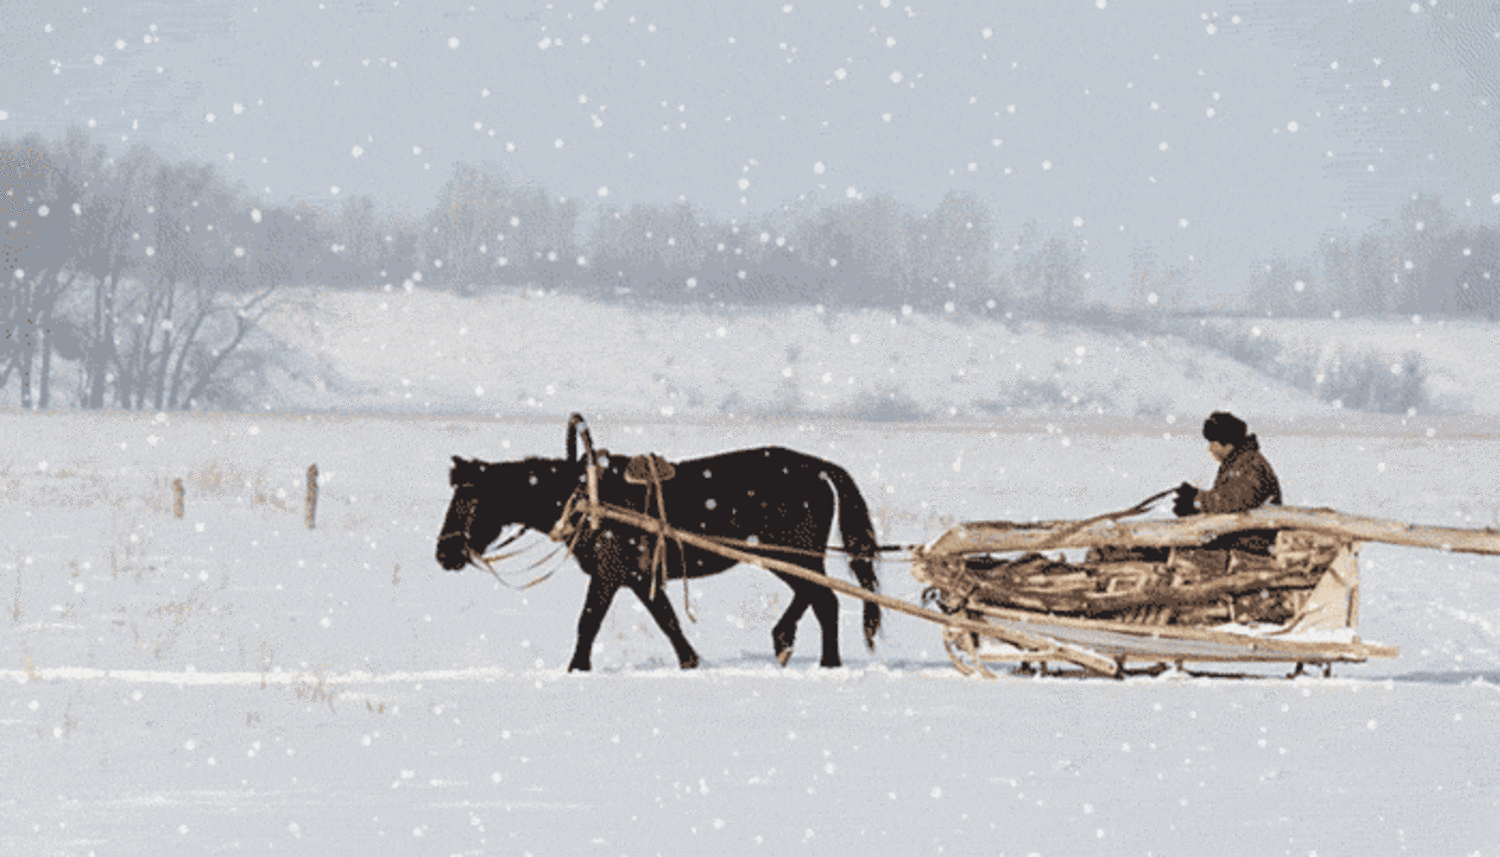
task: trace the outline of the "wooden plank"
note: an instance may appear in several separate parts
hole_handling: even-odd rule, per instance
[[[1078,529],[1075,522],[1047,522],[1032,524],[997,521],[968,523],[952,528],[914,552],[919,562],[929,556],[1103,546],[1199,546],[1233,532],[1260,529],[1291,529],[1316,531],[1355,541],[1368,541],[1468,553],[1500,555],[1500,531],[1493,528],[1478,530],[1414,524],[1345,514],[1331,509],[1290,507],[1264,507],[1244,513],[1194,516],[1179,519],[1126,522],[1104,520]]]

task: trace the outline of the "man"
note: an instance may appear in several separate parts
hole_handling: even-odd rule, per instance
[[[1216,514],[1248,511],[1269,503],[1281,506],[1282,496],[1279,482],[1267,459],[1261,454],[1256,436],[1248,433],[1246,424],[1229,412],[1213,412],[1203,425],[1202,432],[1209,445],[1209,452],[1220,464],[1213,488],[1202,491],[1184,481],[1177,490],[1174,511],[1179,517],[1202,513]],[[1275,530],[1258,530],[1234,534],[1206,547],[1222,549],[1228,548],[1265,553],[1275,538]]]
[[[1203,492],[1186,482],[1182,483],[1177,490],[1174,512],[1180,517],[1200,513],[1233,513],[1251,510],[1267,503],[1281,505],[1282,498],[1279,482],[1269,463],[1260,452],[1257,437],[1247,433],[1247,424],[1230,413],[1220,411],[1212,414],[1203,424],[1202,432],[1209,445],[1209,452],[1220,464],[1213,488]]]

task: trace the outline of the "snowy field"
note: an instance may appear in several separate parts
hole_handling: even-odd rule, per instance
[[[1336,668],[1333,679],[1039,678],[964,679],[947,663],[936,627],[891,613],[873,655],[860,646],[856,603],[844,602],[842,670],[816,667],[816,624],[807,616],[790,666],[775,666],[769,633],[790,592],[766,573],[744,568],[692,585],[689,636],[706,665],[687,674],[630,595],[619,596],[601,634],[591,675],[564,673],[586,580],[558,556],[556,577],[520,593],[479,572],[443,573],[432,556],[446,505],[448,456],[561,456],[566,407],[532,418],[0,414],[0,586],[7,620],[0,628],[0,845],[14,854],[942,854],[1500,854],[1500,782],[1492,746],[1500,728],[1500,560],[1369,544],[1362,553],[1362,637],[1401,648],[1400,658]],[[612,450],[681,457],[776,442],[840,462],[857,478],[885,543],[925,542],[959,519],[1079,517],[1128,506],[1185,478],[1206,485],[1214,470],[1189,417],[1047,417],[919,423],[609,418],[594,414],[594,438]],[[1500,442],[1491,418],[1315,416],[1252,422],[1292,502],[1418,522],[1478,527],[1500,523]],[[304,472],[316,462],[323,478],[316,530],[303,526]],[[899,560],[880,564],[884,591],[914,601],[918,589]],[[185,483],[185,516],[173,517],[171,481]]]

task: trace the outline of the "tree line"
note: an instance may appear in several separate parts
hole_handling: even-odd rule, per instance
[[[1500,312],[1500,229],[1466,223],[1454,212],[1443,207],[1440,196],[1417,193],[1404,204],[1398,214],[1360,235],[1328,234],[1319,254],[1298,259],[1283,257],[1263,261],[1252,273],[1247,292],[1250,304],[1272,315],[1295,316],[1407,315],[1476,316],[1494,321]]]
[[[336,288],[440,288],[469,296],[524,284],[614,301],[741,306],[815,303],[835,308],[878,307],[960,315],[1003,313],[1076,320],[1166,315],[1188,309],[1194,285],[1188,274],[1144,251],[1133,258],[1127,306],[1105,308],[1090,299],[1085,239],[1047,232],[1034,221],[1003,239],[986,204],[970,194],[950,194],[931,211],[919,211],[888,196],[798,201],[757,217],[726,221],[708,216],[684,202],[601,208],[586,234],[580,230],[578,203],[510,180],[486,165],[459,164],[425,216],[381,213],[369,197],[354,197],[332,207],[260,203],[203,163],[172,163],[139,145],[116,159],[77,127],[57,141],[0,139],[0,202],[5,245],[0,250],[0,390],[16,379],[19,406],[173,410],[194,407],[234,408],[246,399],[264,353],[245,347],[286,284],[321,284]],[[1291,316],[1426,314],[1495,316],[1500,309],[1500,230],[1466,223],[1433,196],[1415,195],[1392,220],[1360,235],[1331,235],[1316,257],[1266,259],[1246,276],[1244,312]],[[55,360],[70,361],[66,389],[58,389]]]
[[[516,187],[482,166],[460,164],[415,239],[414,267],[433,285],[471,294],[524,282],[606,298],[745,306],[794,303],[847,307],[909,307],[922,311],[970,314],[1003,311],[1038,317],[1082,320],[1206,310],[1192,299],[1198,286],[1184,267],[1164,262],[1147,248],[1132,256],[1126,303],[1106,306],[1092,296],[1086,240],[1067,233],[1048,233],[1034,220],[1003,237],[985,203],[971,194],[950,194],[931,211],[919,211],[888,196],[790,204],[756,218],[726,221],[706,216],[685,202],[602,209],[585,240],[577,240],[577,204],[530,187]],[[1434,195],[1415,194],[1396,216],[1360,234],[1328,234],[1318,253],[1302,258],[1283,256],[1260,261],[1245,275],[1238,312],[1296,317],[1413,314],[1494,317],[1500,312],[1500,229],[1466,223]],[[371,246],[379,239],[368,220],[334,226],[344,240]]]

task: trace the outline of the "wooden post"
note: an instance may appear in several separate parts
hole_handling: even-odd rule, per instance
[[[173,480],[173,489],[174,499],[173,506],[174,516],[179,519],[183,518],[185,513],[184,490],[183,482],[181,478],[177,478]]]
[[[308,468],[307,475],[305,521],[306,527],[311,530],[315,528],[318,487],[318,469],[315,463]]]

